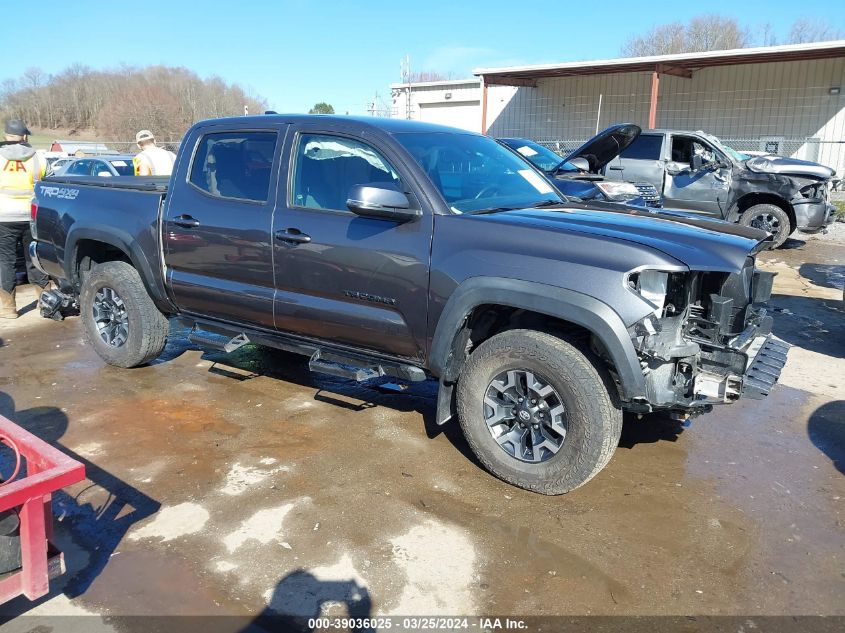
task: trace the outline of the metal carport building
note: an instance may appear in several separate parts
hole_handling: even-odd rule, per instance
[[[814,160],[835,168],[840,175],[845,171],[845,96],[841,93],[845,83],[845,40],[819,43],[632,58],[499,68],[484,68],[473,71],[481,80],[481,130],[495,136],[518,136],[532,138],[562,151],[592,136],[596,131],[616,122],[629,121],[648,127],[711,131],[738,150],[765,151]]]

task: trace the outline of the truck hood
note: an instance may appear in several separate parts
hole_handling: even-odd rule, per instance
[[[641,128],[635,124],[625,123],[613,125],[604,130],[565,157],[563,161],[570,161],[575,158],[580,157],[586,159],[590,166],[590,171],[596,173],[615,158],[631,144],[641,134]]]
[[[510,225],[525,226],[563,233],[577,233],[632,242],[660,251],[685,265],[692,270],[735,273],[742,269],[749,255],[760,250],[770,238],[764,231],[719,220],[680,214],[647,211],[639,208],[612,203],[592,202],[589,206],[575,203],[553,208],[534,208],[506,211],[472,217]]]
[[[827,180],[835,176],[835,170],[814,162],[771,155],[753,157],[746,161],[746,167],[751,171],[762,173],[772,173],[786,175],[803,176]]]

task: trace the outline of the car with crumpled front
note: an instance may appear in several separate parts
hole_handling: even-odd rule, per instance
[[[664,130],[646,130],[604,168],[604,173],[629,180],[643,180],[651,183],[661,192],[667,207],[720,218],[767,231],[773,236],[771,248],[781,246],[794,231],[811,233],[824,230],[833,220],[833,206],[830,202],[829,192],[835,172],[832,168],[809,161],[770,155],[750,156],[726,146],[715,136],[702,131]]]

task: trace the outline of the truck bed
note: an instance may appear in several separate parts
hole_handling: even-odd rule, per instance
[[[46,184],[49,183],[92,186],[113,189],[122,189],[146,191],[152,191],[160,193],[166,193],[168,189],[170,176],[148,176],[144,177],[126,176],[109,177],[89,176],[51,176],[40,181]]]
[[[170,308],[164,287],[160,254],[160,218],[161,206],[169,188],[169,177],[132,177],[58,176],[43,179],[36,184],[38,257],[44,270],[52,277],[78,283],[80,270],[92,265],[86,254],[90,244],[107,244],[128,256],[145,281],[152,297],[161,308]]]

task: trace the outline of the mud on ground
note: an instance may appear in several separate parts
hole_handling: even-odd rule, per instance
[[[0,412],[86,464],[89,480],[56,495],[57,536],[67,558],[68,573],[36,605],[20,599],[1,608],[6,615],[28,614],[4,626],[32,628],[37,614],[227,614],[251,617],[262,613],[329,614],[500,614],[836,614],[845,615],[845,318],[841,301],[845,254],[845,224],[828,235],[790,240],[784,249],[762,255],[762,266],[777,272],[773,304],[776,333],[794,346],[778,387],[766,401],[744,401],[700,417],[687,429],[663,417],[627,418],[620,446],[608,467],[588,485],[566,496],[549,498],[515,489],[490,476],[473,461],[456,427],[437,428],[433,422],[436,387],[428,382],[399,393],[389,386],[363,386],[309,374],[303,358],[249,346],[229,356],[206,352],[190,344],[175,326],[165,355],[148,367],[128,371],[106,366],[84,342],[78,318],[55,323],[36,316],[33,303],[21,319],[0,323]],[[27,287],[18,296],[35,298]]]

